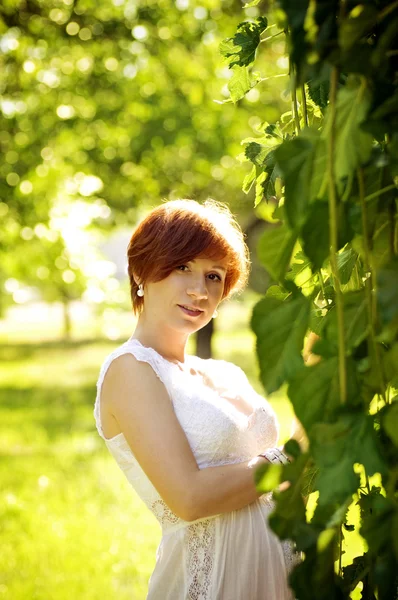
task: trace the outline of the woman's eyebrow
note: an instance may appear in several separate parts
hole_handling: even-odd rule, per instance
[[[212,269],[213,268],[216,268],[221,270],[225,272],[226,272],[226,269],[222,266],[217,265],[213,265]]]
[[[228,270],[224,267],[219,265],[213,265],[212,269],[213,268],[216,268],[221,270],[225,272]],[[192,259],[192,261],[189,261],[195,263],[196,261],[195,259]]]

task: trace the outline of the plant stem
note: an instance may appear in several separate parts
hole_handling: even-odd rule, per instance
[[[261,39],[260,42],[261,43],[265,42],[280,35],[284,33],[284,31],[279,31],[279,32],[270,36],[266,38]]]
[[[342,574],[342,556],[343,536],[343,527],[344,526],[340,525],[339,530],[339,558],[338,573],[340,577]]]
[[[382,194],[393,189],[397,189],[397,187],[395,184],[391,184],[367,196],[365,196],[364,200],[367,202],[374,199],[379,197]]]
[[[347,379],[345,357],[344,316],[343,298],[340,283],[338,276],[337,261],[336,257],[338,248],[337,211],[337,196],[335,180],[335,161],[336,127],[336,105],[338,77],[338,69],[333,66],[331,74],[329,105],[331,124],[328,148],[328,167],[329,189],[329,211],[330,259],[331,267],[336,294],[336,302],[338,329],[339,351],[339,377],[340,399],[341,404],[346,404],[346,383]]]
[[[318,275],[321,288],[324,301],[327,306],[327,300],[326,300],[324,283],[321,271],[321,269],[318,269]]]
[[[379,22],[385,18],[383,17],[385,17],[392,12],[398,7],[398,1],[396,1],[391,4],[386,6],[379,14],[377,17],[377,22]]]
[[[358,271],[358,263],[357,265],[358,260],[357,258],[357,262],[355,264],[354,268],[356,281],[357,287],[358,290],[362,289],[361,279],[360,279]]]
[[[305,84],[302,84],[300,89],[301,89],[302,104],[304,123],[304,125],[308,127],[308,116],[306,100],[306,95]]]
[[[275,75],[262,78],[261,77],[258,81],[259,83],[271,79],[277,78],[284,77],[288,75],[287,73],[283,73],[281,74],[277,74]]]
[[[380,350],[376,340],[374,324],[376,317],[376,305],[373,291],[374,283],[374,274],[371,267],[370,260],[370,246],[368,222],[367,205],[365,199],[364,177],[362,168],[358,168],[357,173],[360,200],[361,204],[362,223],[365,273],[367,275],[365,283],[365,291],[367,302],[367,307],[369,327],[368,348],[369,357],[374,356],[375,363],[380,389],[385,404],[386,402],[385,391],[386,387],[385,380],[382,368],[379,350]]]
[[[299,113],[298,108],[296,88],[296,75],[295,68],[291,61],[289,56],[289,72],[291,88],[292,106],[292,110],[295,126],[296,135],[298,135],[301,129],[300,124]],[[286,34],[286,35],[288,39],[288,34]]]

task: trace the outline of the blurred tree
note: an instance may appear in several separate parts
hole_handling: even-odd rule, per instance
[[[203,0],[200,4],[182,0],[136,0],[8,0],[0,6],[0,66],[3,76],[1,81],[0,144],[5,159],[0,166],[0,212],[5,224],[0,236],[0,283],[11,275],[5,271],[7,260],[1,260],[12,244],[15,264],[37,237],[35,226],[50,224],[55,207],[81,200],[96,204],[98,210],[87,226],[108,230],[127,223],[135,224],[149,206],[154,206],[163,198],[191,197],[200,200],[210,196],[228,203],[244,222],[253,205],[239,188],[247,167],[236,159],[241,150],[240,140],[246,135],[251,135],[264,120],[275,120],[279,114],[284,80],[273,80],[274,93],[256,89],[237,106],[229,101],[223,106],[214,101],[228,101],[227,79],[231,76],[217,50],[218,43],[242,18],[241,3],[234,0]],[[283,65],[276,64],[284,49],[275,44],[264,63],[267,76],[279,74]],[[37,276],[37,268],[32,269],[28,280],[43,289],[44,279]],[[257,7],[245,10],[248,17],[256,16]],[[259,116],[252,114],[257,103]],[[220,96],[223,78],[226,83]]]

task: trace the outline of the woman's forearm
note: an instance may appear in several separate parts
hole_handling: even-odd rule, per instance
[[[268,462],[264,457],[255,457],[249,461],[233,464],[205,468],[198,471],[192,488],[191,515],[190,521],[240,509],[257,500],[262,494],[256,490],[254,479],[255,471],[259,466]]]

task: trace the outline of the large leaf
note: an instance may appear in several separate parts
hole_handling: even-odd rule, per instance
[[[298,294],[296,298],[283,301],[273,296],[263,298],[254,308],[251,322],[251,326],[257,337],[256,347],[260,366],[260,373],[262,382],[268,394],[279,389],[283,382],[290,379],[303,364],[302,352],[304,336],[307,331],[310,311],[310,302],[305,296]]]
[[[256,167],[254,164],[251,170],[245,177],[243,181],[242,187],[242,191],[247,194],[250,190],[252,188],[253,184],[256,180]]]
[[[339,278],[341,284],[347,284],[350,279],[355,265],[358,257],[358,255],[349,244],[345,249],[337,255],[337,266]]]
[[[372,30],[376,24],[377,14],[377,9],[369,4],[362,4],[348,14],[342,21],[338,32],[339,38],[339,44],[344,51],[349,51],[361,37]]]
[[[309,94],[311,99],[322,109],[326,108],[328,102],[330,85],[329,80],[316,82],[310,80],[307,85]]]
[[[284,492],[274,491],[274,496],[277,502],[276,509],[270,518],[270,525],[274,532],[282,539],[294,539],[299,541],[299,550],[303,549],[312,543],[316,540],[316,534],[311,527],[306,527],[305,520],[305,505],[302,494],[301,483],[308,460],[308,456],[302,455],[289,464],[285,465],[282,470],[283,472],[282,481],[289,481],[291,485]]]
[[[277,178],[282,176],[275,159],[275,150],[279,141],[276,136],[269,135],[261,139],[267,143],[262,144],[257,141],[252,141],[248,143],[245,149],[245,156],[256,166],[262,169],[264,173],[260,181],[256,182],[261,186],[261,190],[257,190],[268,199],[276,194],[275,186]]]
[[[389,548],[393,541],[394,529],[394,520],[397,519],[397,507],[395,502],[380,493],[380,488],[372,487],[371,492],[367,494],[361,492],[359,503],[361,511],[362,523],[360,532],[368,543],[370,553],[375,556],[382,551]]]
[[[309,207],[306,221],[303,226],[301,231],[301,235],[304,252],[310,259],[313,266],[314,270],[320,269],[329,255],[329,208],[327,203],[320,201],[316,201]]]
[[[252,76],[250,75],[248,67],[235,65],[233,68],[233,72],[232,76],[228,82],[228,87],[231,97],[232,101],[235,103],[244,97],[248,91],[249,91],[258,83],[259,79],[258,74]]]
[[[290,227],[299,227],[306,221],[308,204],[316,199],[324,197],[326,190],[324,183],[326,175],[326,163],[327,157],[325,144],[317,130],[307,128],[293,139],[284,141],[275,151],[276,162],[283,176],[285,187],[285,208]]]
[[[398,331],[398,257],[394,257],[391,261],[384,265],[377,273],[377,301],[381,322],[384,327],[384,339],[388,338],[392,340]]]
[[[367,337],[369,330],[367,307],[367,299],[364,288],[356,291],[348,292],[342,295],[344,320],[344,328],[345,350],[346,354],[351,354],[354,349]],[[329,344],[329,349],[334,349],[336,355],[338,354],[339,340],[338,330],[337,311],[336,307],[332,307],[324,319],[323,335]]]
[[[290,268],[286,276],[286,280],[295,280],[301,276],[307,277],[308,272],[311,271],[311,265],[309,260],[307,256],[301,251],[300,251],[295,254],[294,258],[294,262],[291,263]]]
[[[319,467],[316,483],[319,491],[319,504],[323,505],[336,502],[343,502],[356,491],[359,484],[359,476],[354,471],[355,463],[363,464],[368,476],[378,473],[385,473],[386,468],[379,451],[372,418],[360,412],[355,412],[341,415],[336,423],[317,423],[310,431],[311,445],[316,463]]]
[[[393,249],[391,241],[394,236],[394,223],[390,218],[390,214],[387,210],[383,210],[375,215],[374,221],[371,226],[373,229],[373,234],[371,260],[371,267],[377,272],[380,268],[384,268],[384,264],[391,260],[393,256]]]
[[[383,415],[382,423],[385,430],[390,438],[394,443],[397,448],[398,446],[398,402],[396,399],[386,410]]]
[[[271,228],[265,231],[259,240],[258,249],[258,255],[259,259],[275,281],[279,281],[283,279],[290,262],[291,257],[298,235],[284,224],[280,226]]]
[[[330,230],[329,207],[327,203],[322,201],[315,201],[309,206],[306,221],[302,227],[301,232],[302,245],[305,253],[311,260],[314,270],[318,269],[322,267],[325,260],[328,258],[330,250]],[[351,241],[354,235],[354,231],[351,222],[351,214],[353,206],[351,203],[345,203],[341,202],[338,206],[338,248],[344,247],[347,243]]]
[[[369,161],[372,149],[372,136],[362,130],[361,126],[368,114],[372,98],[369,88],[364,83],[360,83],[356,77],[348,78],[346,85],[338,90],[336,105],[335,134],[335,174],[338,181],[351,176],[357,167]],[[327,140],[331,134],[332,116],[329,107],[326,113],[324,126],[321,135],[322,139]]]
[[[241,66],[248,66],[254,61],[256,50],[260,41],[260,35],[267,27],[267,19],[264,17],[258,17],[254,22],[250,21],[246,21],[239,24],[235,35],[222,41],[220,45],[220,52],[229,62],[229,67],[231,68],[236,65]]]
[[[339,381],[338,356],[321,360],[317,365],[303,367],[289,380],[288,395],[293,405],[295,413],[308,433],[316,423],[334,420],[337,410],[341,407]],[[355,364],[351,359],[346,359],[347,373],[347,401],[351,404],[357,403],[359,399],[359,383],[356,375]]]

